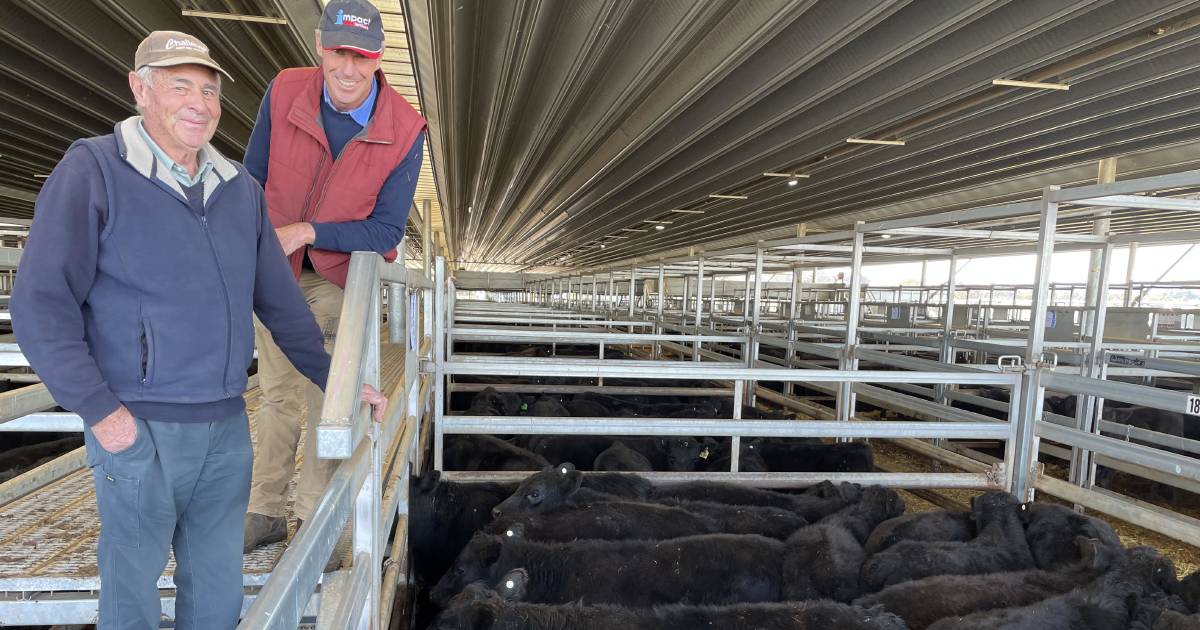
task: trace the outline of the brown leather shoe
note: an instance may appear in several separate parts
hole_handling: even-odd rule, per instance
[[[272,517],[256,513],[248,512],[245,517],[243,553],[248,553],[261,546],[285,540],[287,536],[287,522],[285,517]]]

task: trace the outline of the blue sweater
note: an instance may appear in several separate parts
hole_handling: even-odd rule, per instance
[[[324,387],[330,366],[320,331],[291,272],[268,218],[261,188],[238,163],[227,160],[209,146],[206,150],[214,165],[201,184],[186,192],[155,157],[136,131],[137,117],[118,123],[115,134],[75,142],[42,187],[11,302],[12,322],[19,345],[57,402],[93,425],[123,404],[138,418],[163,421],[209,421],[230,417],[244,409],[242,396],[254,346],[252,314],[257,314],[291,362],[310,380]]]
[[[424,136],[424,131],[417,137],[404,160],[393,170],[378,193],[374,212],[365,220],[336,223],[312,223],[316,237],[312,246],[319,249],[344,252],[371,251],[382,254],[396,247],[403,236],[421,167]],[[267,87],[245,154],[245,167],[258,182],[265,185],[268,175],[271,124],[270,115],[270,97],[274,82]],[[335,160],[348,141],[364,129],[348,115],[338,112],[322,99],[320,119]]]

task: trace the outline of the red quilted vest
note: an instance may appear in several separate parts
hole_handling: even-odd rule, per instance
[[[335,162],[320,121],[323,81],[320,68],[286,68],[275,78],[270,98],[271,131],[268,170],[265,192],[271,221],[276,228],[298,222],[345,222],[365,219],[373,212],[378,192],[387,178],[406,156],[426,122],[408,102],[388,85],[381,71],[375,75],[379,85],[374,112],[366,128],[346,144]],[[344,289],[350,254],[307,247],[314,269],[326,279]],[[306,247],[288,256],[293,272],[299,278]],[[394,249],[383,255],[388,262],[394,261],[397,253]]]

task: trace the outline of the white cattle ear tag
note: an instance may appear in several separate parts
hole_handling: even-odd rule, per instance
[[[509,589],[513,589],[515,586],[515,582],[511,580],[509,580],[505,582],[505,587]]]
[[[706,448],[700,453],[699,458],[702,459],[706,460],[708,459],[710,455],[710,451],[708,447],[704,447]]]
[[[567,474],[568,472],[567,468],[563,467],[562,469],[561,467],[561,474]]]
[[[506,530],[506,536],[511,538],[515,536],[515,532],[511,529],[507,529],[509,530]]]

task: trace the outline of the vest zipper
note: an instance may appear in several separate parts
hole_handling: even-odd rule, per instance
[[[306,194],[301,216],[302,222],[309,222],[315,212],[315,207],[310,204],[313,192],[317,189],[317,181],[315,178]],[[318,172],[323,165],[327,154],[322,153],[320,161],[317,168]],[[323,196],[324,186],[322,186],[322,198]],[[336,159],[333,167],[336,168]],[[332,178],[332,169],[330,175]]]
[[[227,316],[226,320],[227,324],[226,348],[225,363],[221,381],[222,389],[227,391],[227,379],[231,360],[233,324],[231,302],[228,285],[219,261],[219,258],[213,237],[209,228],[206,214],[200,214],[199,219],[208,242],[222,287],[224,303]]]

